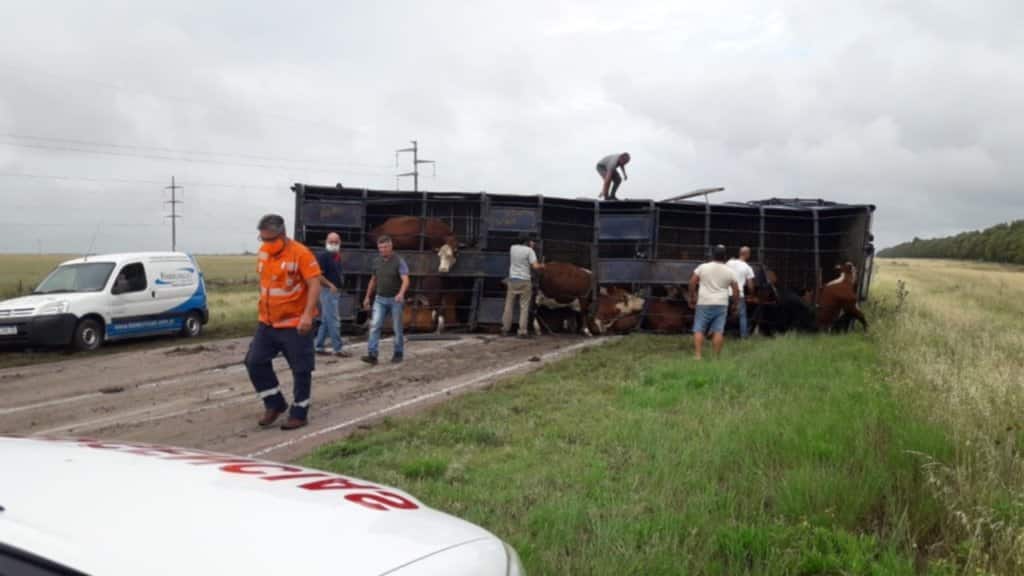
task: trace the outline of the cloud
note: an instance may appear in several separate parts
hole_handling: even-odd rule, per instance
[[[769,5],[751,0],[695,4],[676,2],[451,2],[426,3],[184,2],[163,5],[116,2],[22,4],[0,26],[8,47],[0,59],[0,221],[15,232],[0,239],[0,251],[32,250],[78,251],[103,221],[97,250],[162,249],[170,244],[163,203],[171,175],[186,186],[181,247],[206,253],[253,248],[252,228],[260,214],[275,211],[292,216],[290,184],[296,181],[389,188],[395,185],[394,150],[417,138],[426,157],[437,160],[437,176],[420,179],[425,188],[594,197],[599,186],[593,163],[612,151],[630,151],[634,158],[624,196],[662,198],[702,186],[725,185],[722,201],[797,195],[877,205],[876,234],[881,245],[1024,217],[1024,167],[1014,159],[1024,140],[1020,112],[1024,81],[1015,64],[1024,56],[1019,35],[1023,9],[1013,2],[822,2],[792,0]]]

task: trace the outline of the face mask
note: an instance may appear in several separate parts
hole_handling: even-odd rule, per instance
[[[340,244],[337,244],[329,243],[325,245],[326,250],[331,253],[335,253],[339,252],[340,248]]]
[[[280,236],[271,240],[264,240],[261,238],[263,244],[270,253],[271,255],[276,254],[282,250],[284,246],[284,238]]]

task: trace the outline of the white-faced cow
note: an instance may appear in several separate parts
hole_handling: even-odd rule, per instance
[[[591,297],[592,271],[566,262],[548,262],[539,274],[540,288],[534,299],[537,320],[540,325],[547,325],[549,329],[554,325],[572,324],[573,331],[581,331],[587,335],[591,335],[587,319]],[[540,326],[534,326],[540,333]]]
[[[646,299],[635,295],[625,288],[612,286],[614,287],[603,287],[599,290],[597,311],[594,323],[598,334],[624,334],[633,331],[639,324]]]
[[[424,238],[424,245],[437,252],[439,259],[438,273],[448,273],[456,261],[459,246],[457,238],[446,222],[435,218],[422,218],[410,216],[398,216],[390,218],[380,225],[373,229],[370,235],[371,241],[375,243],[377,238],[383,235],[391,236],[394,250],[418,250],[420,246],[420,237]]]
[[[842,315],[860,321],[866,331],[869,327],[864,315],[858,306],[858,299],[856,287],[857,270],[854,264],[850,262],[846,262],[841,265],[836,266],[836,270],[840,273],[839,277],[822,287],[819,296],[819,304],[817,316],[817,326],[820,331],[831,331]]]

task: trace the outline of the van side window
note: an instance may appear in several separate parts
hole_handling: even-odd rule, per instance
[[[145,270],[142,263],[133,263],[123,267],[115,280],[112,293],[119,294],[137,292],[146,290],[148,283],[146,277]]]

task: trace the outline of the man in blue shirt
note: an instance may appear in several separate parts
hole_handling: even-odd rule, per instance
[[[343,284],[343,275],[340,263],[340,253],[341,239],[337,233],[332,232],[327,237],[325,245],[325,251],[316,257],[322,272],[320,279],[322,287],[319,300],[321,322],[316,339],[315,347],[318,354],[328,354],[325,348],[326,338],[330,336],[332,343],[334,355],[341,357],[348,357],[350,353],[343,351],[343,343],[340,332],[339,306],[340,294]]]

